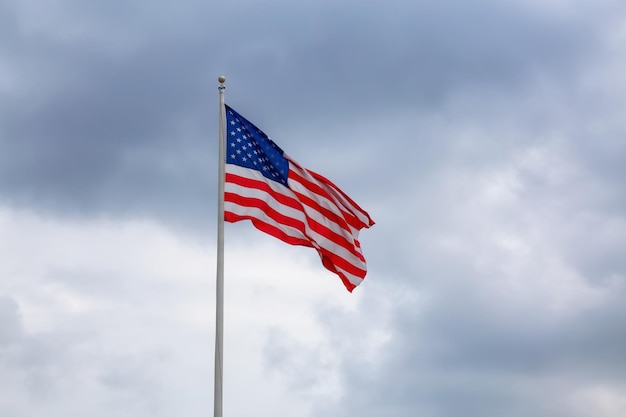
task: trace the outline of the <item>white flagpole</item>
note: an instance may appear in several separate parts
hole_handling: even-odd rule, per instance
[[[218,88],[219,92],[219,143],[218,206],[218,219],[217,256],[216,291],[216,317],[215,340],[215,360],[214,401],[214,417],[222,417],[223,357],[223,317],[224,311],[223,307],[224,293],[224,194],[225,172],[225,138],[226,120],[224,100],[224,83],[227,79],[223,76],[219,76],[218,80],[220,84]]]

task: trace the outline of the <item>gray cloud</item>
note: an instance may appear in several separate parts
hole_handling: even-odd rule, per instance
[[[228,75],[227,101],[262,128],[298,160],[333,179],[370,212],[377,224],[360,239],[371,268],[355,312],[319,307],[319,320],[328,341],[311,347],[279,329],[268,329],[263,356],[268,379],[282,381],[292,394],[313,404],[310,415],[417,416],[614,416],[624,407],[616,400],[626,392],[623,321],[625,220],[624,101],[621,21],[626,11],[619,2],[548,4],[544,2],[395,2],[361,4],[322,2],[231,2],[220,6],[189,2],[171,8],[146,2],[111,2],[96,6],[72,1],[57,7],[0,1],[1,54],[0,75],[0,200],[3,205],[69,219],[153,219],[180,233],[204,236],[214,224],[217,118],[216,75]],[[17,302],[11,296],[0,299],[0,366],[6,373],[0,385],[22,399],[1,407],[9,415],[27,415],[31,399],[54,405],[56,415],[68,415],[65,405],[49,399],[86,381],[84,400],[125,415],[167,415],[182,403],[163,392],[173,364],[182,363],[169,348],[82,349],[110,327],[97,317],[73,317],[54,335],[29,333],[22,326]],[[143,279],[97,267],[82,269],[56,269],[39,278],[89,298],[116,299],[124,313],[147,296],[157,305],[178,294],[171,284],[146,289]],[[341,388],[333,400],[319,392],[332,377]],[[162,330],[195,341],[172,322]],[[143,316],[127,326],[159,321]],[[611,399],[602,412],[599,398]],[[117,336],[135,334],[125,326]]]
[[[357,10],[347,5],[305,4],[300,6],[247,4],[216,7],[182,8],[178,11],[113,2],[105,8],[56,9],[48,20],[36,16],[26,5],[7,15],[9,66],[17,79],[3,105],[1,185],[4,201],[25,205],[36,204],[58,212],[125,212],[134,215],[156,215],[202,222],[213,195],[215,117],[210,116],[215,109],[212,71],[223,71],[233,78],[231,100],[245,110],[259,108],[249,116],[267,121],[261,125],[278,135],[291,125],[353,124],[354,118],[372,114],[387,115],[410,109],[432,107],[458,89],[483,88],[504,90],[521,88],[524,78],[537,71],[565,75],[597,44],[595,27],[579,17],[542,16],[531,9],[478,2],[467,4],[364,5]],[[197,15],[216,15],[211,26]],[[316,138],[318,144],[328,146],[329,135]],[[296,141],[295,151],[307,145]],[[237,29],[226,26],[231,19]]]
[[[0,297],[0,346],[6,346],[11,344],[18,340],[19,340],[22,331],[21,326],[17,312],[17,305],[13,299],[4,295],[3,297]]]
[[[599,309],[569,319],[557,320],[549,316],[528,318],[528,310],[504,315],[501,307],[496,309],[493,301],[475,298],[479,295],[464,290],[463,294],[442,293],[426,306],[404,306],[400,317],[395,318],[392,342],[382,351],[374,368],[359,360],[344,355],[342,362],[345,379],[346,393],[335,409],[320,404],[319,414],[375,416],[385,413],[404,417],[421,413],[439,416],[467,415],[471,416],[564,415],[588,415],[589,410],[578,410],[576,404],[570,402],[572,394],[600,386],[610,386],[622,393],[624,388],[623,369],[624,358],[620,348],[624,335],[619,322],[623,312],[617,301],[623,295],[623,291]],[[415,307],[425,310],[423,314],[416,313]]]

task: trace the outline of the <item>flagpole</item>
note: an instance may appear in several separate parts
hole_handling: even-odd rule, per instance
[[[224,100],[224,92],[225,88],[224,84],[227,79],[223,76],[219,76],[218,80],[220,84],[218,87],[219,93],[219,122],[218,191],[218,215],[217,258],[216,285],[216,324],[215,333],[214,404],[214,417],[222,417],[223,377],[223,318],[224,310],[223,306],[224,296],[224,193],[225,171],[225,136],[226,120]]]

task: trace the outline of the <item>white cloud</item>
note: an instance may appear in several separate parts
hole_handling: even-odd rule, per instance
[[[212,239],[195,240],[181,236],[148,221],[117,222],[110,220],[78,221],[59,220],[4,208],[0,212],[0,250],[2,256],[0,293],[13,300],[20,316],[1,316],[8,326],[19,326],[20,331],[7,333],[14,341],[7,347],[3,347],[3,377],[0,381],[3,391],[14,394],[0,401],[1,413],[18,417],[32,415],[46,409],[49,416],[85,415],[178,415],[182,411],[201,413],[210,409],[212,392],[215,257]],[[289,394],[291,380],[267,367],[266,345],[273,333],[285,334],[296,345],[321,352],[330,349],[314,310],[320,306],[352,311],[361,296],[349,294],[338,279],[321,267],[313,250],[287,247],[261,235],[243,242],[234,233],[226,247],[225,390],[225,407],[229,415],[242,416],[276,409],[284,415],[305,415],[312,399],[337,394],[319,384],[296,395]],[[332,379],[333,368],[319,370]],[[261,234],[247,225],[252,235]]]

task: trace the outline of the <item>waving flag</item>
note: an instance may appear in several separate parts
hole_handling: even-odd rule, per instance
[[[301,166],[283,151],[264,133],[226,104],[226,167],[224,205],[225,221],[232,222],[249,219],[256,228],[289,244],[316,248],[325,268],[337,274],[350,292],[361,283],[366,274],[366,264],[358,239],[359,229],[368,228],[374,224],[369,215],[335,185],[324,177]]]

